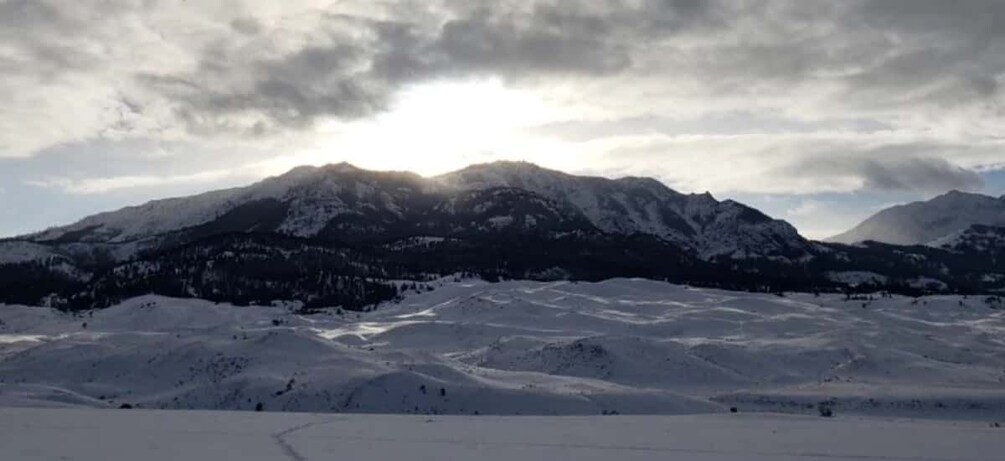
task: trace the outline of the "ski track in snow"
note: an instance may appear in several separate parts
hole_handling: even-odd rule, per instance
[[[43,308],[0,305],[0,406],[115,408],[125,403],[143,408],[251,410],[260,402],[266,411],[366,413],[576,415],[609,413],[632,414],[674,414],[723,412],[734,406],[746,411],[816,414],[819,402],[830,401],[837,413],[1005,422],[1005,312],[976,297],[940,296],[924,298],[876,297],[871,300],[847,300],[838,295],[791,294],[786,297],[691,288],[644,280],[613,280],[597,283],[484,282],[441,280],[434,292],[414,293],[367,314],[327,312],[303,317],[282,307],[236,307],[203,301],[143,296],[104,310],[74,316]],[[284,443],[294,431],[274,434],[274,441],[296,460],[297,452]]]
[[[296,449],[287,439],[296,432],[308,429],[314,427],[330,423],[337,419],[346,419],[344,418],[336,418],[328,417],[317,421],[300,424],[276,433],[269,435],[276,444],[288,458],[294,461],[307,461],[307,458],[300,454]]]

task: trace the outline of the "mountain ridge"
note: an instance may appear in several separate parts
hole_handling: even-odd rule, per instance
[[[1005,241],[996,227],[965,232],[943,247],[878,244],[847,245],[806,240],[790,225],[734,200],[717,200],[710,194],[682,194],[651,178],[612,179],[568,174],[519,161],[478,165],[428,179],[410,172],[380,172],[361,169],[347,163],[296,169],[243,187],[156,201],[84,218],[76,223],[0,243],[0,303],[36,304],[71,309],[107,307],[128,298],[151,293],[241,304],[267,304],[277,301],[296,301],[308,309],[330,306],[361,309],[399,296],[402,279],[414,283],[458,273],[490,280],[510,279],[595,281],[621,277],[634,277],[713,287],[759,291],[892,291],[907,294],[940,293],[981,293],[1004,290]]]

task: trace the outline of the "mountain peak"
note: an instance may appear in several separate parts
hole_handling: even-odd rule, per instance
[[[537,171],[546,170],[546,169],[532,162],[521,160],[501,160],[497,161],[472,165],[467,168],[494,168],[505,169],[528,170]]]
[[[343,161],[338,163],[331,164],[327,164],[321,167],[321,169],[326,170],[342,172],[349,172],[362,171],[363,169],[355,165],[348,162]]]
[[[945,193],[934,198],[933,200],[945,199],[956,200],[962,200],[981,199],[994,198],[982,194],[954,189]]]
[[[341,162],[337,163],[332,163],[318,166],[314,165],[303,165],[295,167],[285,173],[281,174],[280,177],[303,177],[325,172],[330,172],[349,173],[362,171],[366,171],[348,162]]]
[[[984,225],[999,226],[1005,225],[1005,202],[983,194],[952,190],[927,201],[922,201],[896,206],[882,210],[847,232],[831,237],[828,241],[840,243],[854,243],[869,240],[886,243],[905,245],[928,244],[964,230],[974,225]]]
[[[545,174],[564,175],[566,174],[556,170],[551,170],[530,162],[522,161],[501,160],[492,162],[476,164],[471,165],[459,170],[441,175],[440,178],[444,178],[471,175],[483,175],[487,174],[502,175],[510,175],[519,174],[523,175],[538,174]]]
[[[945,207],[956,209],[960,207],[969,209],[990,206],[995,206],[994,204],[1000,202],[994,197],[978,193],[955,190],[951,190],[926,202],[917,202],[908,205],[913,206],[923,206],[927,205]]]
[[[517,188],[533,190],[539,192],[543,188],[562,181],[573,180],[574,176],[555,170],[550,170],[529,162],[521,161],[497,161],[495,162],[472,165],[457,171],[438,176],[432,179],[441,184],[452,188],[469,189],[483,189],[499,187]]]

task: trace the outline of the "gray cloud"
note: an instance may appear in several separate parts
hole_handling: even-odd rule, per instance
[[[983,183],[992,170],[1001,168],[1000,161],[1005,143],[976,144],[947,142],[934,139],[905,140],[881,131],[867,134],[826,130],[803,133],[769,133],[709,135],[655,135],[619,138],[609,141],[581,143],[585,164],[591,165],[591,173],[615,172],[620,175],[655,176],[681,191],[750,195],[863,194],[907,193],[918,197],[952,189],[995,192],[1001,185]],[[990,168],[978,167],[988,162],[997,165]]]
[[[189,126],[216,129],[227,126],[215,117],[237,114],[265,117],[252,123],[266,122],[286,127],[305,127],[320,117],[356,119],[385,110],[394,94],[406,85],[428,80],[477,76],[500,76],[512,81],[537,81],[544,79],[612,76],[632,68],[634,55],[643,42],[712,23],[712,3],[685,0],[631,2],[616,0],[592,3],[539,1],[515,4],[449,1],[443,4],[443,20],[419,22],[405,15],[382,20],[346,14],[325,14],[319,37],[303,48],[281,55],[258,55],[252,47],[223,44],[206,49],[192,72],[145,74],[140,77],[147,86],[178,104],[176,111]],[[243,34],[262,34],[262,24],[251,18],[239,18],[230,25]]]
[[[600,159],[584,167],[605,175],[623,171],[664,176],[682,186],[739,192],[800,194],[822,186],[834,194],[860,188],[873,191],[932,191],[980,186],[972,170],[1002,169],[1001,132],[1005,114],[1005,2],[990,0],[827,0],[605,0],[586,2],[555,0],[505,1],[435,0],[243,0],[184,2],[172,0],[0,0],[0,157],[32,157],[0,162],[0,175],[6,183],[85,184],[91,179],[148,177],[152,172],[175,178],[329,146],[311,144],[322,121],[346,127],[392,110],[401,94],[429,82],[489,79],[567,104],[575,110],[525,132],[558,145],[568,157]],[[489,144],[483,157],[518,156],[545,163],[553,151],[494,152]],[[26,198],[38,187],[4,186]]]
[[[663,135],[676,136],[698,133],[705,135],[785,134],[832,133],[849,133],[866,134],[892,130],[890,125],[873,119],[836,117],[819,120],[802,120],[787,118],[775,113],[739,110],[735,111],[721,111],[678,118],[650,114],[610,120],[566,121],[537,127],[536,132],[572,141],[586,141],[600,137],[626,136],[635,133],[659,133]]]
[[[130,2],[122,0],[111,0],[89,5],[81,3],[70,4],[48,0],[7,0],[0,3],[0,42],[13,48],[15,52],[0,54],[0,70],[5,72],[34,73],[44,78],[59,78],[67,73],[93,69],[101,64],[101,47],[93,47],[91,42],[114,38],[100,32],[104,23],[121,20],[121,15],[135,12]]]
[[[947,190],[978,190],[982,185],[982,180],[975,172],[961,168],[939,158],[915,158],[888,162],[871,160],[858,166],[858,171],[865,180],[865,187],[883,190],[906,190],[930,192],[939,192]]]
[[[648,1],[634,2],[615,0],[589,3],[552,1],[509,3],[437,2],[439,21],[392,14],[380,20],[348,14],[331,14],[323,21],[324,34],[305,47],[282,55],[248,56],[249,48],[223,45],[207,49],[192,72],[165,74],[147,80],[155,91],[166,93],[186,122],[203,122],[218,130],[217,117],[230,114],[259,115],[270,124],[301,128],[320,117],[361,118],[385,110],[394,94],[405,85],[432,79],[484,75],[502,76],[512,81],[534,82],[589,78],[643,78],[650,72],[702,82],[704,95],[783,95],[789,86],[830,85],[845,93],[835,103],[883,109],[904,109],[920,103],[955,107],[962,104],[1002,105],[1001,76],[1005,71],[1005,42],[997,24],[1005,22],[1003,3],[990,1],[938,2],[857,1],[844,4],[814,1],[756,1],[744,2]],[[254,18],[240,18],[231,23],[243,34],[265,30]],[[185,82],[181,85],[163,85],[165,81]]]
[[[784,168],[781,174],[791,176],[802,175],[819,178],[831,178],[846,177],[861,180],[861,189],[880,191],[903,191],[927,193],[938,193],[950,190],[976,191],[981,189],[983,182],[980,176],[974,171],[957,166],[940,157],[915,156],[904,151],[914,152],[914,146],[886,146],[864,155],[833,155],[804,160]]]
[[[119,0],[73,4],[43,0],[9,0],[0,4],[0,40],[18,50],[17,59],[0,55],[0,70],[42,85],[88,72],[114,74],[124,99],[145,102],[137,116],[149,118],[171,130],[173,123],[199,136],[228,132],[260,134],[273,130],[304,129],[320,118],[359,119],[386,110],[394,96],[407,85],[435,79],[493,75],[527,86],[586,80],[614,85],[642,80],[663,81],[668,88],[687,83],[697,98],[748,97],[783,99],[794,87],[834,94],[829,103],[834,108],[850,105],[883,111],[916,110],[920,104],[944,107],[976,106],[989,114],[1005,112],[1002,84],[1005,73],[1005,3],[988,0],[968,0],[959,2],[859,0],[850,2],[761,0],[740,1],[650,0],[475,2],[457,0],[314,4],[302,16],[263,17],[250,0],[223,7],[212,2],[196,7],[161,1]],[[192,64],[170,66],[170,59],[121,68],[130,57],[128,47],[109,46],[117,40],[159,44],[157,51],[175,52]],[[170,29],[179,16],[195,17],[200,13],[205,31],[196,33]],[[0,93],[17,91],[0,85]]]

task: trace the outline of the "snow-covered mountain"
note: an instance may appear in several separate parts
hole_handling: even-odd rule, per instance
[[[701,258],[802,257],[810,246],[792,226],[732,200],[718,201],[708,194],[688,195],[677,193],[656,180],[644,178],[611,179],[571,175],[520,162],[501,162],[470,167],[460,171],[428,179],[409,173],[367,171],[345,163],[320,167],[302,167],[244,188],[217,191],[191,197],[162,200],[88,217],[73,225],[54,228],[29,237],[31,241],[43,243],[107,243],[144,242],[181,230],[201,234],[224,232],[270,232],[299,237],[329,237],[352,240],[360,238],[389,239],[427,234],[440,236],[465,230],[506,228],[516,226],[547,231],[597,230],[622,235],[647,234],[689,250]]]
[[[832,242],[850,244],[869,240],[900,245],[917,245],[930,244],[964,231],[974,225],[995,226],[1005,226],[1005,196],[997,198],[979,194],[952,191],[929,200],[891,207],[875,214],[851,230],[828,239]]]
[[[346,164],[299,168],[245,187],[153,202],[85,218],[78,223],[0,242],[0,302],[49,305],[67,309],[106,307],[138,295],[150,293],[241,304],[269,303],[274,300],[299,301],[310,309],[334,306],[360,310],[400,295],[396,280],[420,281],[455,273],[475,274],[486,279],[601,280],[616,277],[641,277],[704,286],[762,291],[841,291],[851,289],[884,289],[911,294],[946,292],[986,293],[1005,289],[1005,277],[998,279],[999,253],[979,250],[976,244],[905,249],[894,245],[849,246],[806,241],[792,226],[732,200],[718,201],[709,194],[681,194],[652,179],[575,176],[520,162],[501,162],[475,166],[429,179],[410,173],[368,171]],[[874,283],[864,284],[840,274],[870,273]]]

